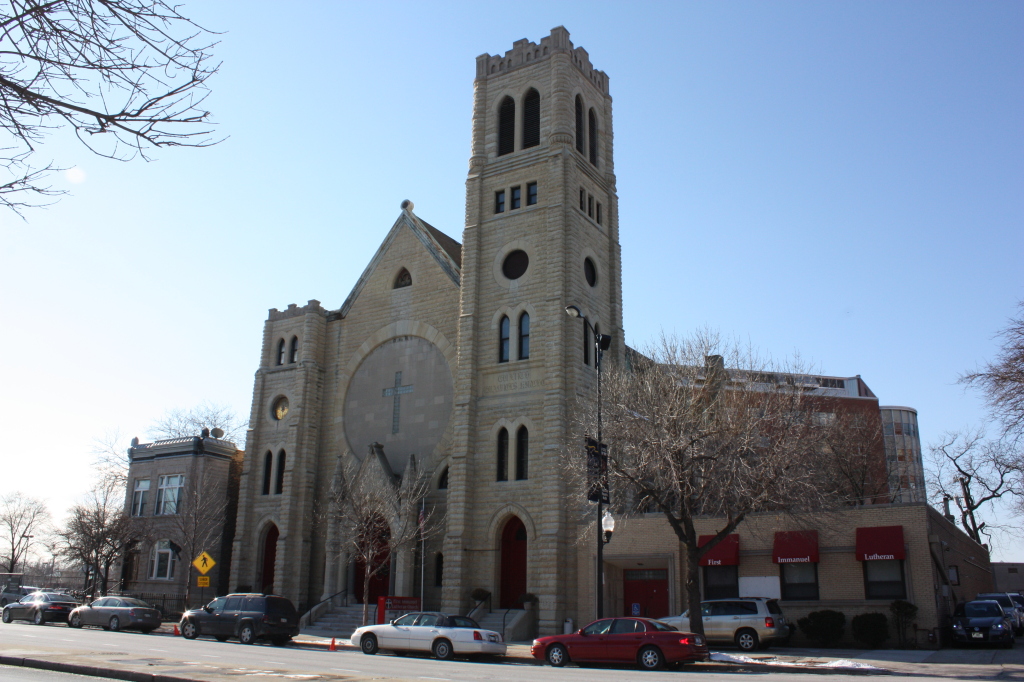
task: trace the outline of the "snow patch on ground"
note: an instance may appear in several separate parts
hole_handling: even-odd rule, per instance
[[[711,652],[710,660],[738,664],[745,664],[810,667],[869,670],[885,671],[886,669],[847,659],[838,659],[822,663],[808,661],[804,662],[796,661],[782,661],[775,658],[755,658],[738,654],[730,654],[718,652]]]
[[[847,659],[837,659],[824,663],[819,663],[814,667],[835,668],[847,668],[871,670],[886,670],[881,668],[867,664]]]

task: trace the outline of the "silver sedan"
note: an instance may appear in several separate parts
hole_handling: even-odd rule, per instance
[[[147,634],[161,625],[161,613],[142,600],[128,597],[103,597],[73,610],[69,616],[68,623],[70,627],[79,628],[85,625],[100,626],[107,630],[118,631],[124,629],[138,629]]]

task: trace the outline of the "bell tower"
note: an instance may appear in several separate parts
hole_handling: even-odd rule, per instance
[[[475,77],[472,147],[467,184],[455,402],[455,439],[451,453],[447,534],[444,544],[444,609],[463,611],[476,587],[490,591],[492,608],[520,608],[524,592],[537,596],[537,628],[540,633],[560,632],[562,618],[580,618],[576,588],[577,550],[579,526],[567,509],[565,485],[560,470],[560,454],[565,445],[569,411],[574,401],[596,399],[593,351],[583,321],[566,315],[565,306],[575,304],[602,333],[614,339],[605,361],[623,357],[620,260],[613,153],[612,112],[607,75],[592,66],[587,51],[573,45],[565,28],[559,27],[537,43],[519,39],[505,55],[479,55]]]

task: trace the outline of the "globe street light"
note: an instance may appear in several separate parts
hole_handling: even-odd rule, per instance
[[[598,479],[597,504],[597,531],[598,535],[597,550],[597,581],[596,585],[597,619],[603,618],[603,587],[604,583],[603,546],[609,541],[614,530],[615,523],[609,512],[603,508],[604,498],[607,488],[604,447],[602,441],[602,412],[601,371],[603,351],[609,349],[612,338],[609,334],[599,334],[577,305],[567,305],[565,311],[571,317],[581,319],[593,335],[595,351],[595,366],[597,373],[597,454],[600,463]]]

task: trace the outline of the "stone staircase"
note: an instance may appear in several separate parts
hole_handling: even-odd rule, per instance
[[[504,639],[508,642],[508,638],[503,630],[503,618],[504,620],[504,629],[509,630],[511,625],[516,622],[525,611],[518,609],[508,610],[507,615],[505,609],[497,609],[477,620],[482,628],[498,632],[502,634]]]
[[[340,607],[333,607],[318,617],[314,623],[302,630],[302,634],[317,636],[327,638],[332,637],[342,639],[346,639],[350,637],[354,630],[362,625],[362,604]],[[375,623],[376,619],[376,606],[372,605],[368,608],[370,624]]]

